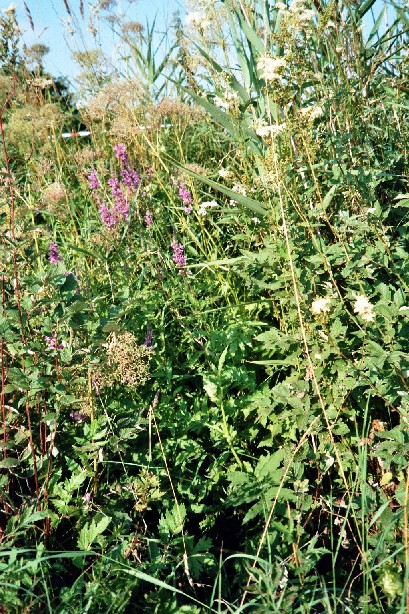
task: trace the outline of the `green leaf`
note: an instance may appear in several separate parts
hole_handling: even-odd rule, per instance
[[[11,469],[18,466],[21,462],[19,459],[15,458],[8,457],[0,460],[0,468],[9,469]]]
[[[112,519],[107,516],[103,516],[97,523],[94,518],[90,523],[86,523],[84,527],[81,529],[77,543],[79,549],[85,551],[90,550],[92,543],[105,531]]]
[[[182,532],[186,516],[186,509],[183,503],[179,505],[175,504],[172,509],[167,511],[164,517],[162,516],[159,523],[162,529],[166,529],[164,530],[172,535],[175,535]]]

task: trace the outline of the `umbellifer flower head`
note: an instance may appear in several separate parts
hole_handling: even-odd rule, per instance
[[[354,312],[360,316],[364,322],[371,322],[375,320],[375,315],[372,304],[368,300],[364,295],[355,295]]]

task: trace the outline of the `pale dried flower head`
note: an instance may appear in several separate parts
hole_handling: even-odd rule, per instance
[[[143,33],[144,29],[144,26],[139,22],[135,21],[131,21],[126,23],[122,25],[122,30],[124,33],[133,34],[139,34]]]
[[[322,107],[318,106],[314,106],[316,107],[306,107],[300,110],[300,113],[304,116],[311,120],[317,119],[323,115],[323,111]]]
[[[176,101],[169,98],[164,98],[152,111],[153,116],[157,115],[162,120],[166,118],[174,120],[181,120],[185,122],[197,121],[206,118],[206,113],[203,108],[198,105],[189,105],[180,101]]]
[[[39,77],[31,80],[28,80],[27,83],[28,85],[34,87],[34,88],[45,89],[53,86],[53,80],[51,79],[47,79],[43,77]]]
[[[107,349],[108,365],[110,368],[114,381],[131,388],[144,384],[150,377],[148,366],[149,360],[152,354],[152,349],[144,345],[140,345],[132,333],[128,332],[117,333],[113,332],[108,337]]]
[[[47,186],[43,191],[40,203],[39,204],[54,215],[65,216],[69,215],[69,209],[66,207],[68,195],[66,187],[61,183],[57,181]]]
[[[189,26],[199,29],[204,30],[206,29],[211,25],[209,20],[204,12],[195,11],[188,14],[185,19],[185,23]]]
[[[78,167],[81,169],[84,167],[95,166],[96,160],[103,158],[104,153],[102,149],[98,148],[92,148],[91,146],[87,145],[77,151],[74,156],[75,161]],[[87,169],[84,174],[89,174]]]
[[[64,185],[59,182],[54,182],[45,188],[43,192],[43,199],[45,199],[55,203],[60,203],[66,200],[67,196],[67,191]]]
[[[88,120],[101,120],[113,115],[121,121],[123,115],[134,112],[138,105],[144,104],[145,98],[145,93],[139,81],[135,80],[127,81],[115,81],[100,89],[97,94],[90,99],[82,110],[83,113]]]
[[[360,316],[364,322],[371,322],[375,320],[375,315],[374,311],[373,306],[364,295],[355,295],[354,312]]]

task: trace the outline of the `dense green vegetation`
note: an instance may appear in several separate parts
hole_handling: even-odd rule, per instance
[[[44,72],[42,58],[47,49],[22,49],[13,9],[0,16],[1,73],[0,276],[1,433],[0,440],[0,612],[13,613],[186,612],[401,613],[409,611],[409,358],[408,153],[409,119],[408,6],[393,3],[384,7],[357,0],[269,2],[262,0],[203,1],[157,45],[155,26],[111,21],[124,61],[109,67],[98,48],[79,53],[81,103],[77,109],[67,89]],[[91,135],[62,139],[61,132],[82,127]]]

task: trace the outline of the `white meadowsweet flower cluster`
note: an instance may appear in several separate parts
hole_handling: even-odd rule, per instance
[[[213,200],[214,201],[206,201],[201,203],[199,208],[198,211],[198,215],[205,216],[207,215],[207,210],[210,208],[214,208],[219,206],[217,202]]]
[[[318,106],[314,107],[307,107],[300,110],[301,114],[307,116],[309,119],[314,120],[322,116],[324,112],[323,111],[322,107]]]
[[[238,183],[237,183],[232,186],[232,191],[243,195],[246,196],[247,192],[245,187],[242,185]],[[236,200],[232,199],[230,201],[230,205],[234,207],[237,206],[238,202]]]
[[[245,196],[247,193],[245,186],[243,186],[243,185],[238,183],[233,185],[232,190],[233,191],[237,193],[241,194]]]
[[[331,299],[327,297],[322,297],[314,300],[311,305],[311,312],[312,312],[314,316],[320,316],[318,315],[329,313],[330,309]]]
[[[257,135],[263,138],[274,138],[284,131],[286,127],[286,123],[284,122],[280,124],[277,124],[260,126],[255,129]]]
[[[373,306],[364,295],[355,295],[354,312],[360,316],[364,322],[371,322],[375,320],[375,315],[374,311]]]
[[[261,56],[257,64],[257,69],[260,73],[260,77],[266,81],[270,81],[279,80],[282,78],[282,73],[286,67],[287,63],[284,58],[274,58],[266,56]]]
[[[215,105],[227,111],[231,109],[232,108],[234,108],[238,100],[238,96],[236,92],[232,92],[234,93],[226,93],[225,97],[223,98],[216,96],[214,97],[213,101]]]
[[[228,178],[232,176],[232,172],[227,169],[221,168],[220,170],[219,168],[218,175],[222,178]]]
[[[283,2],[278,2],[274,5],[278,12],[280,19],[284,21],[289,32],[291,30],[293,34],[301,32],[307,33],[313,24],[313,22],[315,15],[314,11],[308,8],[309,4],[307,0],[293,0],[290,6],[286,6]]]

